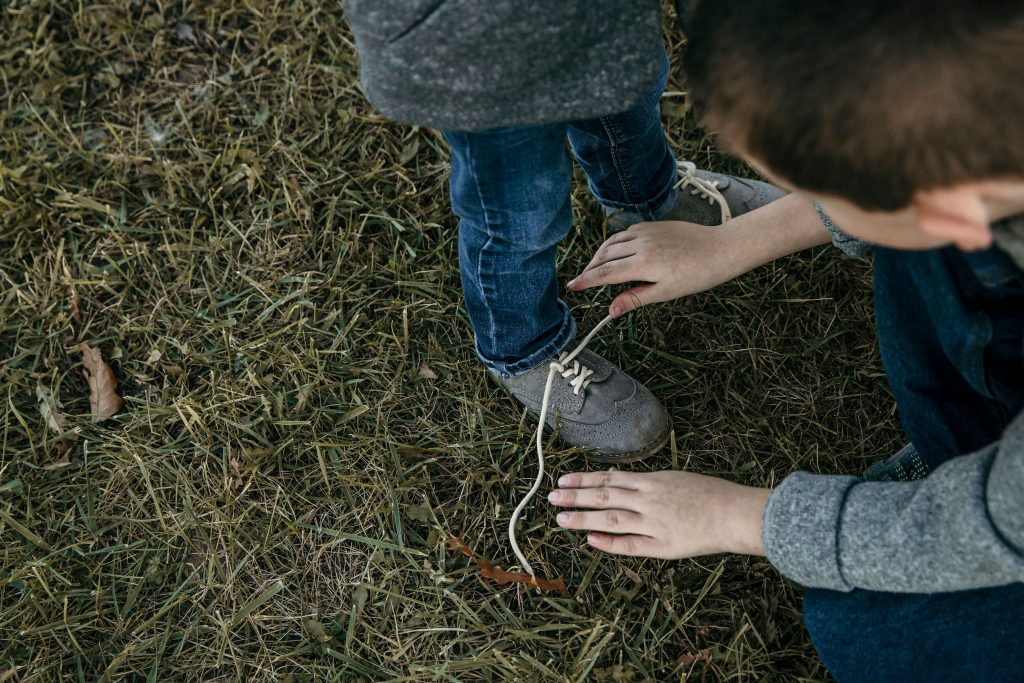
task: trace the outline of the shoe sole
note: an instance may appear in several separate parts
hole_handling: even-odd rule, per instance
[[[621,454],[608,454],[595,451],[585,451],[586,458],[591,462],[606,464],[626,464],[638,462],[649,457],[659,451],[666,446],[669,441],[672,429],[670,424],[664,433],[650,445],[640,450]]]

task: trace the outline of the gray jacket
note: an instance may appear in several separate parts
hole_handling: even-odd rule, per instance
[[[973,453],[949,460],[922,480],[911,482],[863,482],[858,477],[821,475],[798,472],[787,477],[771,496],[764,517],[762,540],[769,560],[786,576],[804,585],[845,591],[857,588],[896,592],[941,592],[1002,585],[1024,581],[1024,412],[1007,427],[1000,441]],[[992,226],[996,243],[1024,269],[1024,216]],[[820,214],[836,245],[851,255],[862,255],[869,247],[843,234],[824,214]]]
[[[360,54],[362,88],[369,101],[389,118],[408,123],[450,130],[474,131],[503,126],[521,126],[594,117],[625,111],[647,94],[657,77],[663,53],[659,0],[562,0],[543,2],[527,0],[342,0]]]

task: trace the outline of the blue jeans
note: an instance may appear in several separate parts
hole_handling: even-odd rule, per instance
[[[1008,423],[1024,406],[1024,274],[1007,254],[997,247],[967,255],[952,247],[915,253],[876,248],[874,264],[875,305],[880,346],[884,364],[906,434],[921,455],[928,471],[950,458],[976,450],[997,440]],[[959,592],[910,595],[857,590],[847,593],[815,589],[805,591],[804,614],[807,628],[822,660],[840,683],[867,681],[929,682],[950,681],[1024,681],[1024,585],[1019,584]]]
[[[566,303],[560,299],[555,269],[556,247],[569,231],[572,220],[570,197],[572,167],[565,140],[588,177],[590,190],[604,207],[636,213],[638,220],[655,220],[669,211],[675,202],[676,167],[661,126],[659,100],[667,81],[668,63],[664,55],[662,73],[647,97],[623,113],[582,121],[562,122],[523,128],[504,128],[478,132],[443,132],[452,150],[450,194],[453,210],[459,217],[459,259],[466,307],[475,335],[477,353],[485,366],[503,376],[521,375],[568,348],[575,337],[575,323]]]

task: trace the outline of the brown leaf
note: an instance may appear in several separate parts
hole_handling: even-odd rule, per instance
[[[537,577],[521,572],[511,572],[503,570],[498,566],[479,558],[460,537],[449,537],[448,542],[448,549],[462,553],[478,566],[481,575],[500,585],[511,583],[517,583],[549,592],[557,591],[566,596],[568,592],[563,576],[552,579]]]
[[[642,584],[642,579],[639,574],[624,565],[620,567],[624,574],[634,582],[638,584]]]
[[[41,413],[50,429],[59,434],[67,430],[66,416],[62,414],[52,393],[41,385],[37,383],[36,395],[39,402],[39,408]]]
[[[57,454],[60,458],[58,462],[62,464],[68,464],[70,461],[70,456],[74,443],[72,440],[62,440],[54,445]]]
[[[417,371],[417,375],[420,379],[427,380],[437,380],[438,376],[426,363],[422,363]]]
[[[677,659],[677,664],[681,667],[688,667],[697,661],[701,661],[709,663],[711,662],[711,657],[708,648],[704,648],[695,653],[682,653]]]
[[[116,391],[117,382],[109,365],[103,360],[101,352],[98,348],[93,348],[83,341],[80,346],[85,368],[85,375],[90,387],[90,402],[92,421],[99,422],[112,416],[118,412],[123,405],[123,401]]]
[[[79,303],[79,297],[77,293],[71,295],[70,304],[70,314],[73,321],[80,325],[82,321]]]

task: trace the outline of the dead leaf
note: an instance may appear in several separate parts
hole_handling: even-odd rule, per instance
[[[103,360],[101,352],[98,348],[93,348],[83,341],[80,346],[85,368],[85,375],[90,387],[90,402],[92,421],[99,422],[112,416],[118,412],[123,405],[123,399],[116,393],[117,382],[109,365]]]
[[[432,509],[426,505],[415,505],[409,507],[406,512],[407,517],[425,524],[430,524],[433,519]]]
[[[162,357],[162,353],[158,349],[154,348],[149,354],[145,362],[148,365],[152,365],[159,361]]]
[[[695,653],[682,653],[677,659],[677,664],[681,667],[687,667],[698,661],[701,661],[709,663],[711,662],[711,657],[708,648],[704,648]]]
[[[481,575],[493,581],[499,585],[504,585],[510,583],[517,583],[549,592],[557,591],[566,596],[568,591],[563,576],[552,579],[536,577],[522,572],[511,572],[503,570],[498,566],[479,558],[460,537],[449,537],[448,542],[448,549],[462,553],[478,566]]]
[[[79,303],[79,297],[77,293],[73,293],[70,300],[70,313],[71,317],[77,324],[81,324],[81,313]]]
[[[70,461],[70,455],[74,442],[70,440],[63,440],[56,443],[54,447],[59,458],[59,463],[64,464],[68,464]]]
[[[417,375],[420,379],[427,380],[437,380],[438,376],[426,363],[422,363],[417,371]]]
[[[44,388],[41,384],[37,383],[36,395],[39,402],[40,411],[50,429],[59,434],[65,432],[67,428],[66,416],[61,413],[56,400],[48,389]]]

